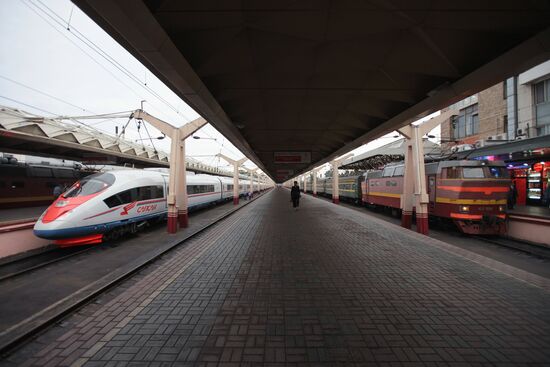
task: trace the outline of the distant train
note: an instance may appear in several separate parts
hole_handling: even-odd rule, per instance
[[[50,205],[55,198],[53,194],[54,188],[59,185],[60,187],[72,185],[75,181],[88,175],[94,172],[77,169],[72,167],[67,167],[18,163],[14,160],[10,159],[11,164],[4,158],[4,162],[0,162],[0,209]]]
[[[88,176],[75,183],[64,193],[43,213],[34,226],[34,234],[39,237],[52,240],[61,247],[99,243],[117,238],[127,233],[134,233],[141,227],[152,222],[164,220],[167,215],[168,174],[154,171],[140,170],[116,170]],[[187,174],[188,207],[190,211],[208,205],[233,199],[233,182],[231,178],[207,175],[199,175]],[[242,196],[248,191],[249,180],[239,180],[239,192]]]
[[[469,234],[503,234],[506,230],[505,224],[506,214],[507,195],[511,181],[504,163],[486,161],[466,160],[461,161],[442,161],[425,164],[426,182],[429,200],[428,209],[431,218],[438,218],[453,221],[461,232]],[[403,190],[403,180],[404,164],[399,164],[387,165],[384,169],[372,171],[359,175],[339,178],[339,196],[341,200],[346,200],[360,205],[377,206],[390,208],[397,214],[400,209],[400,200]],[[318,195],[332,196],[332,178],[318,179],[317,188]],[[309,181],[305,188],[307,192],[312,192],[312,185]]]

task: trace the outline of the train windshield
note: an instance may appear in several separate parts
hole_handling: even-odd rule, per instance
[[[486,167],[463,167],[462,172],[462,177],[466,179],[489,178],[498,178],[496,179],[505,178],[509,178],[508,172],[505,167],[490,166]]]
[[[464,167],[463,170],[463,178],[484,178],[485,176],[483,167]]]
[[[488,167],[489,178],[509,178],[509,174],[507,169],[504,167],[490,167],[492,166]]]
[[[84,178],[73,185],[67,192],[62,195],[65,198],[69,198],[74,197],[91,195],[99,192],[112,185],[115,181],[115,176],[109,173],[98,173]]]

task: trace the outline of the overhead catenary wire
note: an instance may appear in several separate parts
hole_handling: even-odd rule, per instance
[[[57,114],[50,111],[45,110],[35,106],[17,100],[9,97],[3,96],[0,95],[0,98],[2,98],[18,104],[24,105],[24,106],[38,110],[55,116]]]
[[[182,113],[168,101],[151,88],[138,77],[106,52],[93,41],[87,37],[74,26],[68,30],[71,34],[107,61],[141,87],[146,90],[161,102],[178,114],[183,116],[185,119],[190,119]],[[35,0],[36,4],[32,0],[28,0],[35,6],[60,26],[65,28],[63,23],[64,19],[40,0]],[[36,3],[40,4],[42,7],[38,6]]]
[[[101,63],[91,54],[85,50],[72,39],[69,37],[56,26],[47,19],[42,14],[48,15],[48,18],[52,19],[52,16],[45,13],[45,11],[29,0],[23,0],[23,4],[36,15],[40,18],[54,30],[61,35],[71,43],[82,52],[90,59],[100,67],[108,73],[116,80],[138,97],[141,101],[145,98],[136,92],[135,88],[131,87],[115,74],[105,66]],[[160,111],[154,104],[150,104],[155,110]],[[63,24],[56,21],[61,27]],[[40,9],[41,13],[36,10],[36,9]],[[70,32],[73,36],[75,34]]]
[[[24,84],[15,80],[2,75],[0,75],[0,78],[8,81],[12,83],[33,91],[40,94],[48,97],[80,110],[91,113],[96,113],[92,111],[91,111],[67,101],[35,88]]]

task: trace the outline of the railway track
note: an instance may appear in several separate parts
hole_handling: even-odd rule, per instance
[[[550,249],[545,248],[541,246],[520,241],[515,240],[511,240],[504,238],[493,237],[471,236],[471,237],[483,242],[490,243],[496,245],[505,247],[523,252],[528,254],[537,256],[546,259],[550,259]]]
[[[264,196],[265,192],[237,207],[229,203],[216,210],[198,213],[193,222],[198,223],[179,235],[160,243],[155,231],[147,232],[133,240],[131,244],[122,241],[114,246],[109,247],[109,251],[98,251],[92,255],[89,250],[102,248],[95,246],[31,266],[23,267],[18,270],[8,271],[1,276],[6,280],[11,279],[15,281],[0,281],[0,294],[16,302],[0,304],[0,356],[4,356],[37,333],[73,312],[120,282],[144,268],[167,253],[226,218],[252,202]],[[47,265],[63,264],[68,257],[76,258],[63,267],[53,266],[49,269]],[[33,302],[18,302],[25,299],[33,299]],[[94,257],[86,256],[79,258],[84,252]],[[165,228],[157,228],[164,233]],[[41,273],[47,269],[47,273]]]
[[[547,260],[550,260],[550,250],[538,245],[516,240],[493,236],[489,237],[470,235],[465,235],[459,232],[455,226],[447,225],[443,223],[430,223],[430,232],[429,236],[440,239],[445,236],[444,241],[453,244],[457,241],[463,241],[466,239],[471,239],[509,249],[519,251],[523,253]],[[358,205],[342,201],[340,204],[359,212],[372,215],[380,219],[399,225],[400,221],[397,217],[391,216],[389,214],[375,211]],[[316,197],[330,202],[330,199],[322,196]]]
[[[53,264],[67,259],[91,250],[96,247],[87,246],[83,248],[54,249],[34,255],[0,265],[0,282],[12,279],[30,272]]]

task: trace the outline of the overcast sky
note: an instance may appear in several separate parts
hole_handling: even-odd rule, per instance
[[[0,11],[3,15],[0,30],[0,105],[15,107],[43,116],[75,116],[128,111],[140,108],[141,101],[145,99],[144,110],[178,127],[200,116],[194,111],[90,19],[68,0],[0,0]],[[224,162],[212,156],[220,152],[237,159],[244,155],[211,126],[207,125],[195,135],[217,140],[187,140],[187,154],[215,166],[225,166]],[[96,128],[114,135],[114,126],[125,124],[126,120],[86,120]],[[392,141],[390,136],[353,151],[357,154]],[[157,148],[169,152],[170,142],[166,139],[154,141]],[[135,125],[131,125],[127,138],[139,139]],[[89,47],[87,43],[94,45],[105,52],[103,56]],[[151,135],[158,136],[158,132],[150,130]],[[255,166],[249,162],[248,167]]]

